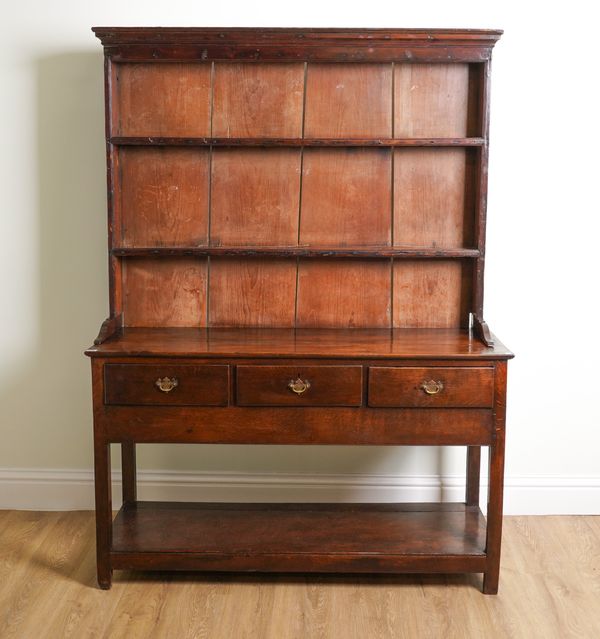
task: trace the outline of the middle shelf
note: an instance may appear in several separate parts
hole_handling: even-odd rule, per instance
[[[300,246],[278,247],[258,247],[254,246],[222,247],[194,246],[196,247],[116,247],[111,250],[111,255],[119,257],[265,257],[294,258],[298,257],[307,258],[402,258],[414,259],[423,258],[476,258],[481,256],[479,249],[465,248],[405,248],[386,246],[360,247],[306,247]]]

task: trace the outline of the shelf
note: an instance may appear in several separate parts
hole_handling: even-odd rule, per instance
[[[122,507],[114,521],[111,561],[115,568],[135,569],[141,567],[158,569],[326,572],[345,570],[360,572],[481,572],[485,570],[485,520],[478,507],[468,507],[463,504],[253,504],[137,502]]]
[[[446,249],[426,248],[402,248],[385,246],[371,247],[319,248],[295,246],[289,247],[127,247],[112,248],[111,254],[118,257],[188,257],[192,256],[203,257],[245,257],[306,258],[406,258],[410,259],[429,258],[476,258],[480,256],[479,250],[463,248]]]
[[[485,139],[480,137],[456,138],[372,138],[356,139],[348,138],[344,139],[322,138],[318,139],[290,138],[231,138],[187,137],[147,137],[115,136],[109,139],[113,145],[152,146],[249,147],[391,147],[480,147],[485,145]]]

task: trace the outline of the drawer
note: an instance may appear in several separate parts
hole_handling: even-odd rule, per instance
[[[105,364],[104,369],[105,403],[111,405],[168,405],[227,406],[229,397],[229,365],[174,365],[166,363],[161,365],[131,364]]]
[[[493,389],[494,369],[490,367],[369,367],[368,404],[373,407],[403,407],[407,408],[418,407],[473,407],[484,408],[493,406]]]
[[[362,366],[266,366],[242,365],[237,367],[237,404],[243,406],[360,406],[362,402]]]

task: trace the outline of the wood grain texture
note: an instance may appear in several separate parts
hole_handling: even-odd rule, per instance
[[[184,406],[188,405],[211,406],[227,406],[229,398],[229,365],[185,365],[163,362],[159,364],[108,364],[104,366],[105,405],[167,405]],[[177,386],[168,392],[163,392],[156,386],[156,381],[165,377],[177,380]]]
[[[465,31],[202,29],[99,29],[105,46],[109,220],[110,315],[139,326],[104,332],[104,342],[92,349],[98,585],[110,589],[114,569],[330,570],[484,572],[483,592],[496,593],[499,574],[505,388],[502,375],[510,354],[483,330],[483,279],[490,52],[500,33]],[[364,506],[338,518],[338,507],[313,520],[293,507],[273,518],[273,508],[221,507],[229,519],[203,513],[198,527],[191,507],[166,506],[167,516],[137,528],[136,514],[128,518],[125,537],[140,548],[112,545],[110,445],[122,445],[125,514],[135,513],[135,445],[139,443],[277,444],[491,446],[489,516],[484,549],[464,552],[475,529],[439,517],[432,529],[425,514],[394,513],[395,525],[381,522]],[[168,151],[173,150],[218,156],[208,187],[208,237],[213,186],[218,190],[213,246],[178,239],[170,224],[188,226],[188,209],[168,200],[173,161],[147,160],[142,168],[157,172],[138,179],[141,190],[125,194],[132,206],[150,207],[149,222],[141,216],[132,246],[119,246],[125,220],[120,152]],[[246,404],[203,406],[202,388],[182,387],[170,405],[154,405],[148,395],[156,372],[174,366],[185,383],[192,367],[243,367],[248,374],[224,384],[207,398]],[[136,628],[147,602],[129,591],[114,614],[127,622],[106,625],[110,637],[150,636],[153,629],[146,619]],[[422,372],[439,373],[443,367],[445,392],[422,406],[413,393]],[[280,381],[284,371],[311,374],[315,391],[302,398],[284,394]],[[447,182],[438,174],[453,171],[440,160],[455,150],[461,155],[464,175]],[[298,191],[274,160],[264,171],[261,161],[294,155]],[[387,525],[405,549],[372,553]],[[403,369],[376,373],[373,408],[367,403],[367,367]],[[133,122],[142,108],[141,125],[157,133],[122,131],[123,115]],[[278,229],[276,218],[254,223],[267,209],[278,215],[285,200],[286,222]],[[144,225],[162,226],[163,216],[170,222],[156,235],[146,234],[160,246],[147,246]],[[154,615],[161,617],[160,586],[147,595]],[[441,169],[428,166],[435,160],[414,160],[422,150],[439,152]],[[497,371],[493,406],[482,368]],[[481,543],[483,521],[475,504],[461,511],[476,515]],[[476,333],[466,332],[470,310],[478,316]],[[302,145],[306,126],[324,130]],[[305,91],[305,81],[317,61],[336,63],[317,68]],[[208,72],[210,81],[199,88],[197,71]],[[288,545],[288,539],[307,543],[304,550]],[[447,532],[463,550],[450,549]],[[477,475],[471,463],[468,468],[470,485]],[[197,175],[185,176],[182,182],[194,185]],[[234,158],[222,171],[220,157]],[[402,209],[394,225],[393,204]],[[162,60],[174,61],[179,67],[166,68]],[[339,524],[328,531],[322,519]],[[136,61],[120,75],[125,60]],[[424,237],[427,226],[442,227]],[[153,180],[168,187],[153,191]]]
[[[122,499],[123,503],[134,503],[137,499],[137,480],[136,443],[131,441],[121,443],[122,490]]]
[[[550,639],[595,638],[600,621],[598,602],[600,558],[600,523],[593,516],[512,516],[504,518],[504,552],[502,568],[502,592],[499,598],[482,597],[479,591],[480,575],[330,576],[251,575],[145,574],[117,571],[111,592],[95,589],[93,513],[0,511],[0,569],[7,578],[0,580],[0,634],[6,638],[33,637],[40,639],[91,637],[162,637],[228,639],[243,629],[245,636],[266,639],[295,639],[299,637],[338,639],[363,639],[367,636],[389,639],[422,637],[424,627],[431,637],[442,636],[452,639],[471,637],[528,639],[539,636]]]
[[[304,151],[300,232],[300,244],[315,246],[321,245],[342,247],[349,245],[362,246],[391,244],[391,155],[388,149],[352,149],[338,150],[334,148]]]
[[[207,267],[206,260],[185,258],[159,260],[153,259],[134,258],[126,261],[124,272],[124,321],[126,326],[153,327],[166,326],[179,327],[206,326],[206,307]]]
[[[201,246],[207,244],[208,228],[209,156],[208,150],[173,148],[125,147],[120,150],[120,190],[122,217],[121,230],[122,235],[120,244],[125,247],[184,246]]]
[[[469,64],[445,64],[396,64],[394,71],[394,136],[399,137],[466,137],[467,131],[469,92]]]
[[[309,366],[299,364],[295,366],[263,365],[241,365],[236,367],[237,392],[236,401],[237,405],[254,406],[358,406],[362,405],[363,383],[363,367],[359,365],[331,366]],[[310,386],[301,394],[297,394],[288,387],[288,383],[299,378]]]
[[[462,149],[404,149],[394,151],[394,245],[405,247],[428,247],[457,248],[471,246],[473,241],[473,224],[474,212],[471,201],[467,198],[466,169],[466,152]],[[467,207],[468,201],[472,205]]]
[[[309,64],[307,68],[304,136],[311,138],[329,137],[333,138],[374,137],[392,137],[392,65],[381,65],[348,63],[348,64]]]
[[[286,246],[298,244],[298,218],[300,191],[300,172],[301,162],[300,151],[287,149],[255,150],[246,149],[242,150],[214,150],[212,161],[211,208],[211,246]]]
[[[503,512],[506,414],[507,368],[507,362],[497,362],[496,367],[496,373],[494,381],[494,443],[488,450],[488,497],[487,502],[488,522],[486,534],[486,544],[487,564],[483,584],[483,593],[488,594],[497,594],[499,585]]]
[[[294,314],[296,287],[296,263],[292,260],[222,259],[211,259],[209,294],[209,325],[216,327],[247,327],[251,326],[272,327],[292,327],[294,323]]]
[[[398,367],[384,367],[370,366],[369,370],[368,393],[368,402],[370,406],[393,407],[449,407],[492,407],[494,391],[494,371],[492,367],[412,367],[408,366]],[[430,379],[441,385],[441,390],[434,394],[427,394],[421,386]]]
[[[393,288],[394,328],[441,328],[464,327],[468,326],[468,314],[471,286],[469,265],[458,260],[420,261],[403,260],[394,262],[394,284]]]
[[[215,67],[212,127],[212,135],[220,137],[301,137],[304,88],[304,64],[298,63],[242,64],[234,63],[217,63]]]
[[[451,249],[412,247],[371,246],[367,248],[354,246],[339,247],[279,246],[258,246],[254,245],[239,247],[224,246],[200,247],[137,247],[115,248],[111,250],[111,255],[119,257],[184,257],[188,256],[207,257],[228,257],[303,258],[327,258],[333,260],[337,258],[363,258],[368,259],[395,258],[423,259],[427,258],[438,259],[461,257],[478,258],[482,254],[476,249],[457,248]]]
[[[113,118],[113,129],[117,135],[146,136],[210,136],[211,63],[161,63],[142,64],[115,64],[116,103]]]
[[[299,328],[319,327],[324,328],[383,328],[391,326],[391,268],[389,260],[375,261],[343,260],[328,263],[317,259],[310,261],[300,261],[298,269],[298,282],[296,324]]]
[[[305,558],[317,547],[322,550],[321,565],[327,572],[327,560],[347,561],[364,559],[363,563],[385,569],[384,560],[389,560],[388,571],[394,571],[394,556],[419,555],[434,555],[483,556],[485,521],[478,508],[468,508],[460,504],[317,504],[208,504],[149,502],[140,502],[136,505],[122,507],[115,520],[113,548],[115,553],[155,552],[162,550],[189,555],[205,556],[205,561],[233,558],[241,560],[262,555],[280,554],[298,560]]]
[[[485,139],[481,137],[435,138],[431,137],[423,138],[391,138],[387,137],[367,138],[321,138],[245,137],[239,138],[205,137],[168,137],[154,136],[150,137],[112,136],[110,140],[113,145],[120,146],[189,146],[234,148],[239,147],[257,147],[261,148],[282,147],[332,147],[336,148],[349,147],[482,147],[485,143]]]
[[[162,406],[159,410],[150,406],[112,406],[106,408],[106,437],[114,443],[132,439],[140,443],[290,445],[335,445],[376,446],[406,445],[413,446],[470,445],[489,446],[492,441],[493,415],[491,409],[423,408],[400,409],[349,407],[250,407],[178,407]]]
[[[493,347],[488,347],[465,330],[453,329],[319,329],[218,328],[204,329],[181,328],[125,328],[119,335],[101,344],[90,347],[85,354],[94,357],[150,357],[154,356],[193,357],[287,357],[303,357],[324,359],[341,356],[348,358],[402,358],[406,360],[438,359],[464,361],[483,359],[510,359],[514,355],[500,342],[496,339]]]
[[[104,44],[106,52],[116,61],[134,61],[147,60],[153,62],[164,60],[217,61],[273,62],[298,61],[346,63],[351,62],[439,62],[466,61],[479,63],[490,58],[492,49],[502,32],[497,30],[385,29],[320,29],[244,28],[240,29],[198,28],[131,27],[127,28],[95,27],[94,31]]]

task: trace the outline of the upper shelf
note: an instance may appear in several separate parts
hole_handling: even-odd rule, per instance
[[[343,139],[323,138],[222,138],[200,137],[155,137],[113,136],[109,141],[115,145],[150,146],[176,146],[261,147],[423,147],[479,147],[485,145],[485,139],[481,137],[447,138],[347,138]]]

